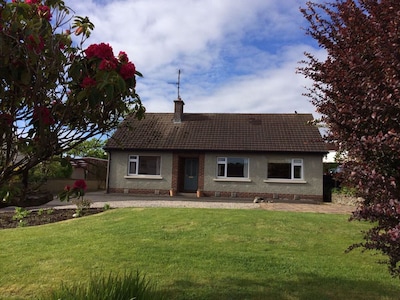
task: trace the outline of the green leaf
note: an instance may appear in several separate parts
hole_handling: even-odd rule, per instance
[[[86,97],[87,99],[87,94],[86,90],[83,90],[79,92],[77,96],[77,101],[78,103],[85,99]]]
[[[121,92],[125,91],[126,87],[126,83],[125,82],[121,76],[117,76],[117,87],[119,92]]]

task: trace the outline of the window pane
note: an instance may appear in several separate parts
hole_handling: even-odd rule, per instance
[[[158,156],[140,156],[139,159],[139,167],[138,174],[143,175],[160,175],[160,157]]]
[[[224,177],[225,177],[225,164],[218,164],[218,172],[217,176]]]
[[[134,161],[132,162],[131,160],[129,163],[129,174],[136,174],[136,162]]]
[[[294,166],[294,174],[293,178],[297,179],[301,179],[302,177],[301,166]]]
[[[240,158],[228,158],[227,173],[227,177],[244,177],[244,169],[245,165],[244,160],[246,159]]]
[[[289,163],[269,163],[268,166],[268,178],[291,179],[291,164]]]

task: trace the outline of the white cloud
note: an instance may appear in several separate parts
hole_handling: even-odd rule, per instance
[[[182,69],[181,94],[185,104],[185,112],[291,112],[314,112],[314,108],[302,94],[305,91],[303,87],[310,84],[304,77],[294,72],[305,51],[318,52],[308,46],[313,42],[306,38],[300,27],[306,24],[298,9],[300,5],[304,5],[305,0],[278,1],[274,0],[154,0],[92,1],[72,0],[67,3],[75,10],[77,15],[88,16],[96,26],[89,43],[107,42],[112,45],[116,54],[121,50],[126,52],[145,77],[138,80],[137,89],[148,111],[157,112],[172,111],[173,101],[177,96],[176,82],[178,69]]]

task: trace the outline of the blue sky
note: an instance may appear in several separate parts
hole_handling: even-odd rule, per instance
[[[306,91],[304,86],[310,86],[311,82],[295,72],[299,61],[304,58],[303,52],[307,51],[322,59],[326,53],[317,47],[316,43],[301,30],[307,25],[298,8],[305,5],[306,0],[125,0],[116,1],[67,0],[66,4],[74,10],[76,15],[88,16],[95,25],[95,30],[86,44],[105,42],[112,46],[116,55],[120,51],[125,51],[145,78],[138,79],[137,90],[148,112],[173,112],[173,101],[178,97],[176,84],[179,68],[181,72],[180,96],[185,103],[185,112],[248,113],[312,113],[316,116],[315,109],[302,93]]]

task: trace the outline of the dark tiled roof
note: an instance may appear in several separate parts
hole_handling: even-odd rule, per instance
[[[173,123],[173,113],[146,113],[145,119],[139,121],[131,116],[126,119],[107,143],[105,149],[110,150],[178,150],[239,151],[284,152],[327,152],[318,129],[307,123],[313,119],[312,114],[234,114],[184,113],[182,123]]]

